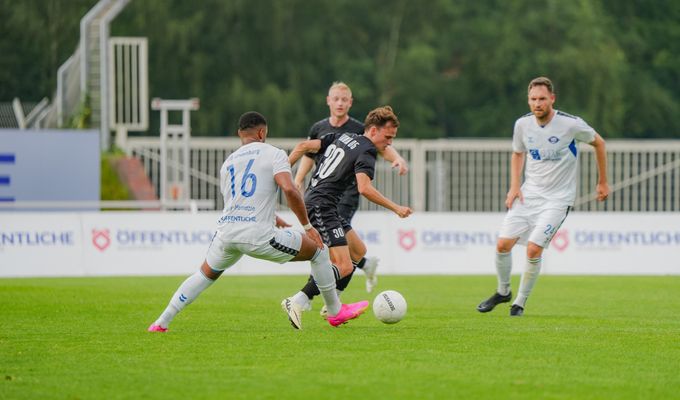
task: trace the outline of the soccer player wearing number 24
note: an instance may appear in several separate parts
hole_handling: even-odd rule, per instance
[[[541,267],[543,249],[548,245],[567,215],[575,200],[578,158],[577,141],[585,142],[594,147],[599,179],[596,187],[597,201],[605,201],[610,191],[607,181],[605,143],[601,136],[582,119],[554,109],[555,95],[552,82],[548,78],[540,77],[531,81],[528,88],[528,102],[531,112],[516,120],[513,136],[513,153],[511,159],[511,182],[505,204],[509,210],[504,220],[497,243],[495,260],[498,282],[497,292],[476,307],[479,312],[490,312],[496,305],[511,301],[510,281],[512,265],[511,251],[516,243],[526,244],[526,266],[521,278],[518,294],[510,309],[510,316],[523,316],[526,302],[537,280]],[[520,189],[521,175],[526,157],[525,180]]]
[[[284,151],[268,144],[264,143],[267,136],[267,124],[265,118],[257,112],[247,112],[240,117],[238,132],[242,145],[227,158],[220,171],[220,181],[224,202],[224,209],[217,223],[217,229],[200,269],[182,283],[159,318],[147,330],[151,332],[165,332],[173,318],[196,298],[244,255],[279,263],[310,260],[312,272],[329,312],[327,319],[332,326],[337,326],[357,317],[367,309],[368,301],[351,304],[341,304],[335,289],[336,285],[335,276],[330,261],[328,248],[324,245],[318,232],[309,222],[303,198],[294,184],[287,155]],[[275,229],[275,216],[274,211],[279,187],[285,195],[287,203],[305,230],[306,234],[290,229]],[[291,310],[289,320],[295,329],[301,329],[300,316]]]

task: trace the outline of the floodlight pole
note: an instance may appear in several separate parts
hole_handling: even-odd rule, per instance
[[[190,111],[198,110],[200,106],[199,98],[192,98],[188,100],[163,100],[159,98],[154,98],[151,103],[152,110],[159,110],[161,119],[160,132],[160,166],[161,170],[160,183],[160,198],[163,210],[167,209],[165,203],[169,200],[190,200],[190,140],[191,136],[190,117]],[[170,124],[168,120],[168,111],[182,111],[181,124]]]

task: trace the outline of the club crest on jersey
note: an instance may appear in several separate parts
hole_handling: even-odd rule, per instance
[[[557,143],[559,140],[560,139],[555,136],[552,136],[548,138],[548,141],[553,144]]]

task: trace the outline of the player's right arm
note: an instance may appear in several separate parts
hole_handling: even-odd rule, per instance
[[[294,184],[290,173],[288,171],[284,172],[280,172],[273,176],[277,184],[286,198],[288,206],[296,216],[303,227],[308,226],[308,229],[305,229],[306,234],[316,243],[319,248],[323,248],[323,242],[317,230],[311,226],[307,213],[303,198],[299,191]]]
[[[606,200],[610,192],[610,189],[607,180],[607,162],[606,147],[604,139],[596,132],[594,140],[589,144],[594,147],[598,171],[598,182],[596,186],[597,198],[598,201],[602,201]]]
[[[372,185],[370,177],[366,174],[361,172],[356,174],[357,187],[360,194],[362,195],[372,202],[388,209],[396,213],[399,217],[404,218],[409,216],[413,211],[407,206],[402,206],[395,203],[386,197]]]
[[[300,161],[300,165],[298,167],[295,178],[295,184],[298,190],[302,191],[303,187],[304,180],[306,176],[311,170],[314,164],[314,160],[310,157],[305,154]]]
[[[321,139],[314,139],[312,140],[308,140],[298,143],[293,150],[289,155],[289,162],[291,166],[295,164],[304,154],[309,153],[316,153],[320,150],[321,146]]]
[[[397,168],[399,175],[405,175],[408,171],[408,164],[404,158],[391,146],[387,146],[383,152],[379,152],[383,157],[387,161],[391,162],[393,168]]]
[[[509,190],[507,194],[505,204],[509,210],[514,202],[515,198],[519,198],[520,202],[524,202],[523,195],[520,190],[521,184],[521,175],[524,163],[525,157],[525,152],[513,152],[511,158],[511,181]]]

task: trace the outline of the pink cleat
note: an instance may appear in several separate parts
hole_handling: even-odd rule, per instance
[[[146,330],[149,332],[167,332],[168,328],[163,328],[162,326],[153,324]]]
[[[360,316],[369,306],[369,301],[360,301],[360,302],[349,304],[342,304],[341,308],[337,315],[333,316],[328,316],[327,320],[329,324],[336,327]]]

